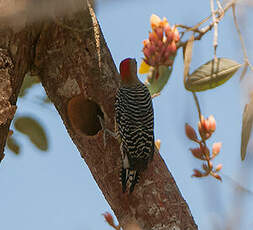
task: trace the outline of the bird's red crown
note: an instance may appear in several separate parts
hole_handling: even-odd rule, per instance
[[[120,67],[120,74],[122,77],[122,78],[130,75],[131,67],[130,69],[131,61],[133,59],[129,58],[124,59],[122,62],[121,60]]]

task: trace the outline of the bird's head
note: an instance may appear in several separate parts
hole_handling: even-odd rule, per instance
[[[121,80],[123,84],[130,85],[134,84],[139,81],[137,75],[137,63],[135,59],[131,58],[127,58],[122,61],[121,60],[120,66],[120,70]]]

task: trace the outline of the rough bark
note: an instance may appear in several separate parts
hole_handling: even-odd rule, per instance
[[[34,44],[36,40],[37,29],[31,25],[26,27],[21,30],[17,30],[10,27],[9,24],[1,20],[0,21],[0,163],[4,156],[4,148],[8,134],[10,124],[15,112],[16,108],[16,103],[19,91],[23,81],[25,75],[31,67],[34,53]]]
[[[57,109],[67,129],[69,134],[91,171],[93,176],[115,214],[120,224],[123,228],[132,223],[136,224],[144,230],[157,229],[171,229],[192,230],[197,228],[189,209],[167,167],[159,154],[155,154],[154,159],[147,170],[142,174],[140,181],[131,195],[122,192],[119,180],[120,164],[120,155],[119,144],[112,137],[107,136],[106,147],[103,143],[103,133],[97,115],[104,117],[106,127],[112,130],[114,129],[114,104],[115,94],[119,84],[117,71],[94,14],[91,8],[83,9],[61,17],[54,17],[40,25],[36,24],[21,30],[18,34],[12,31],[9,33],[1,28],[5,37],[1,35],[0,48],[7,49],[13,62],[14,70],[12,77],[12,95],[9,100],[11,105],[15,105],[18,92],[24,75],[33,63],[39,73],[43,85],[49,97]],[[11,117],[9,117],[8,122],[1,126],[0,135],[1,146],[4,146]],[[4,45],[4,40],[8,44],[15,44],[15,55],[10,50],[14,50],[12,45]],[[15,41],[18,36],[19,42]],[[27,41],[24,45],[25,38]]]

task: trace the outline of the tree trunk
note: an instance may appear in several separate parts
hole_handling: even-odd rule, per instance
[[[18,31],[5,27],[1,23],[0,32],[0,59],[2,54],[9,64],[5,65],[0,61],[0,70],[5,70],[4,74],[0,73],[0,81],[5,81],[11,91],[0,105],[0,142],[0,154],[2,154],[8,132],[9,126],[14,114],[17,96],[25,73],[32,69],[36,70],[49,97],[57,109],[69,134],[92,173],[93,176],[115,214],[121,226],[125,229],[131,224],[137,224],[142,230],[159,229],[171,229],[192,230],[197,228],[189,209],[167,167],[159,154],[155,154],[154,159],[146,171],[142,173],[140,181],[131,195],[122,193],[119,176],[121,166],[120,159],[120,151],[118,142],[108,135],[104,147],[103,134],[97,115],[104,117],[106,129],[114,130],[114,103],[116,91],[119,85],[118,74],[110,53],[104,39],[92,8],[83,6],[80,11],[80,7],[74,7],[70,14],[62,16],[51,16],[38,23],[32,22]],[[7,119],[2,119],[4,105],[8,105]],[[73,6],[81,1],[71,1]]]

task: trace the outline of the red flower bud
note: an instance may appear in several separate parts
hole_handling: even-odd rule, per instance
[[[186,123],[185,126],[185,132],[187,136],[190,140],[196,141],[197,139],[197,135],[193,127]]]
[[[154,43],[156,43],[158,40],[158,38],[156,34],[152,32],[150,32],[149,35],[149,40]]]
[[[178,31],[176,27],[173,34],[173,40],[176,42],[178,42],[180,38],[179,32]]]
[[[155,52],[156,48],[154,44],[152,44],[149,49],[150,49],[150,51],[153,55]]]
[[[209,127],[209,121],[208,119],[204,119],[203,115],[202,117],[201,115],[201,120],[202,121],[198,122],[198,127],[199,133],[203,139],[207,140],[207,139],[211,137],[212,132],[210,132]]]
[[[170,52],[168,50],[165,50],[165,53],[164,53],[164,60],[167,61],[167,59],[169,58],[170,55]],[[166,49],[166,48],[165,48]]]
[[[158,50],[159,54],[160,53],[162,48],[163,48],[163,42],[159,40],[156,42],[156,43]]]
[[[172,41],[168,47],[169,50],[173,55],[176,51],[177,50],[175,41]]]
[[[171,31],[171,28],[169,24],[167,24],[164,29],[165,33],[167,33]]]
[[[158,39],[161,40],[163,39],[163,28],[162,27],[158,27],[154,29],[155,34],[156,34]]]
[[[115,227],[116,227],[114,223],[114,221],[112,215],[108,212],[105,213],[101,215],[105,216],[104,217],[106,221],[110,226]]]
[[[171,30],[167,30],[165,33],[166,37],[167,37],[167,41],[170,42],[173,40],[173,36],[174,36],[173,32]]]
[[[144,47],[143,50],[144,55],[147,57],[151,56],[150,55],[150,49],[149,49],[146,47]]]
[[[212,173],[211,175],[218,180],[222,181],[222,180],[221,176],[215,173]]]
[[[193,169],[194,173],[193,172],[192,177],[203,177],[204,175],[202,172],[196,169]]]
[[[200,148],[193,148],[195,149],[190,149],[190,150],[194,157],[201,160],[205,160],[206,159],[205,156]]]

